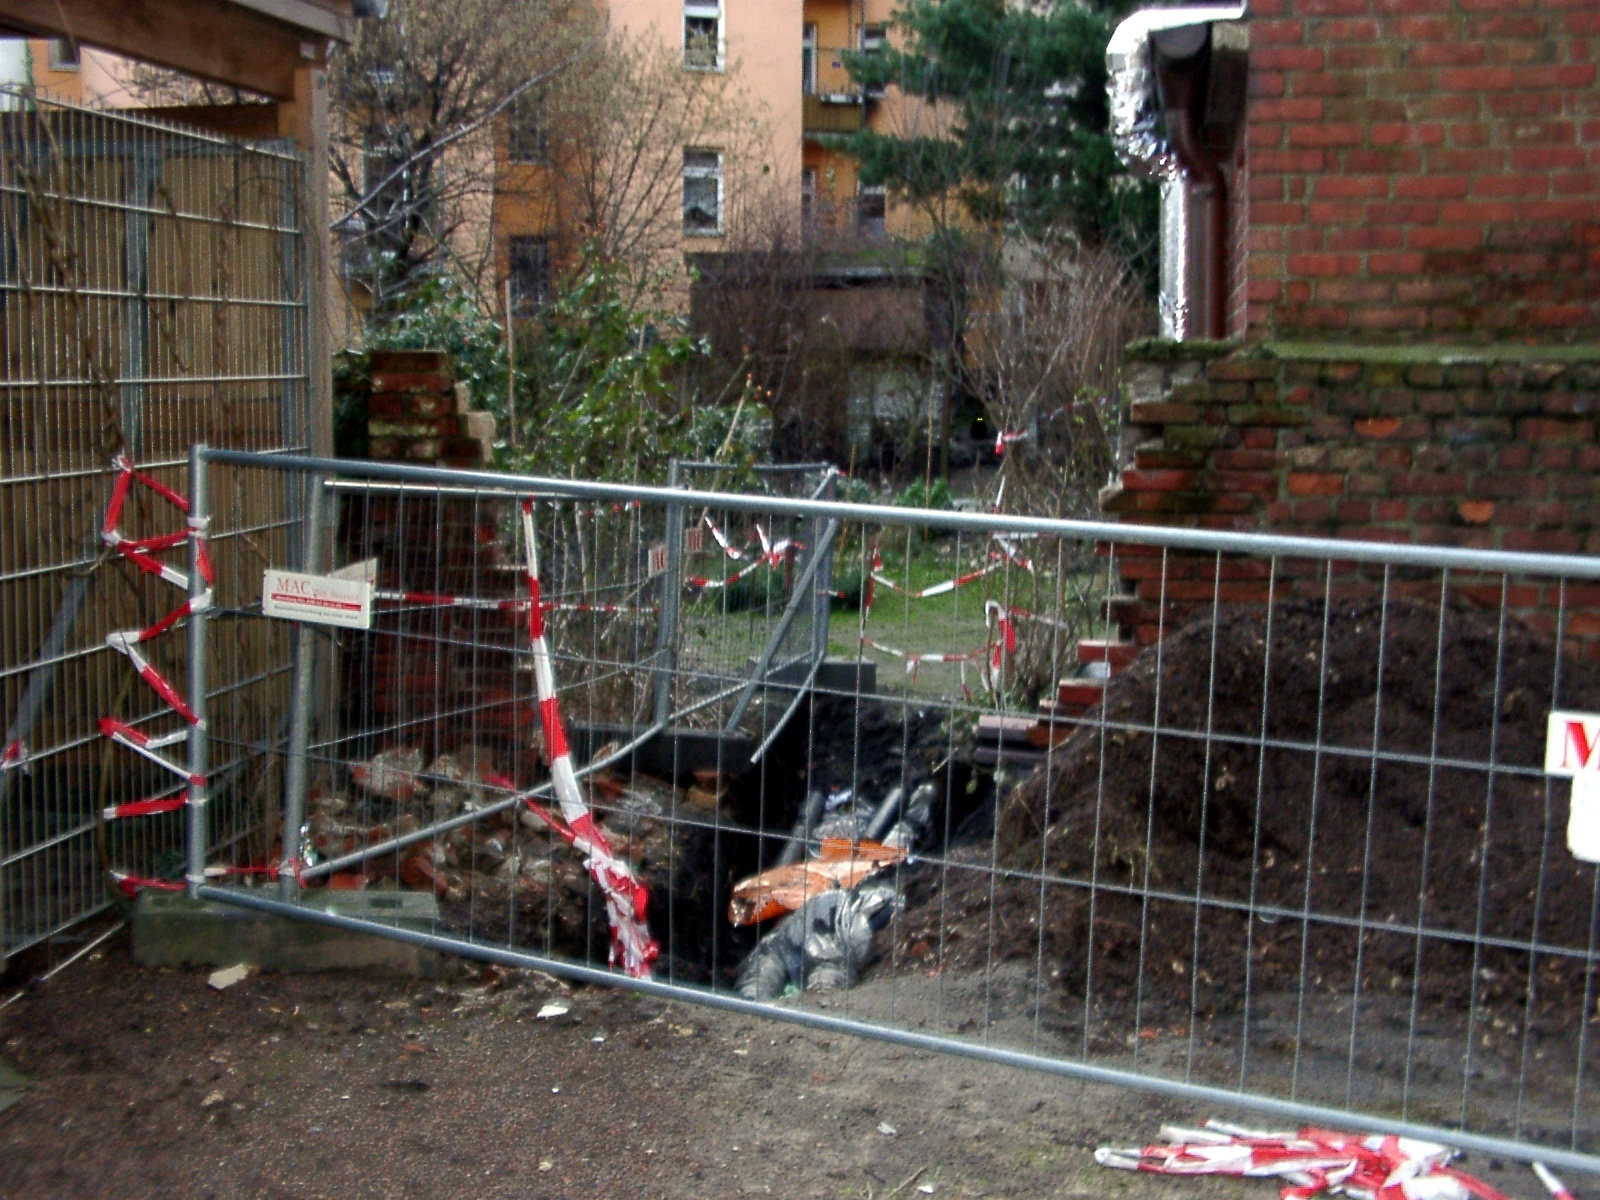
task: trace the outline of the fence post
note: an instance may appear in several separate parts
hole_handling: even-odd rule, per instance
[[[676,649],[684,558],[683,505],[676,501],[669,501],[665,507],[664,523],[665,527],[666,568],[662,577],[655,675],[653,683],[653,724],[664,724],[670,715],[672,680],[677,666]],[[669,463],[667,485],[674,490],[679,486],[679,461],[673,458]]]
[[[828,522],[823,518],[812,518],[809,523],[808,536],[814,552],[825,556],[818,569],[812,597],[811,661],[813,665],[826,658],[832,595],[832,568],[837,539],[829,539],[825,547],[821,540]],[[830,501],[836,499],[838,473],[831,468],[825,469],[823,482],[815,498]]]
[[[187,687],[190,707],[195,718],[187,737],[189,775],[186,812],[186,879],[188,895],[193,898],[204,881],[207,852],[207,807],[209,799],[207,726],[207,604],[200,604],[190,613],[187,623]],[[206,449],[204,443],[192,444],[189,457],[189,595],[191,602],[203,597],[210,587],[202,573],[209,518]]]
[[[279,894],[288,899],[299,889],[295,869],[301,858],[301,827],[303,823],[308,779],[308,753],[316,662],[316,640],[314,630],[304,621],[294,623],[291,634],[294,658],[284,798]],[[307,574],[319,574],[324,565],[323,547],[326,540],[326,503],[324,475],[310,475],[310,493],[307,499],[307,526],[300,567]]]

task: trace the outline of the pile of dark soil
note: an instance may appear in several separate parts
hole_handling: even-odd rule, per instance
[[[1435,1005],[1533,1001],[1547,1016],[1577,1010],[1597,971],[1596,868],[1573,859],[1565,847],[1566,787],[1541,775],[1547,712],[1600,705],[1600,670],[1556,656],[1554,643],[1478,610],[1401,601],[1301,602],[1278,606],[1269,623],[1261,609],[1238,610],[1183,628],[1109,685],[1101,722],[1083,726],[1001,805],[994,842],[954,852],[942,895],[925,876],[901,926],[903,951],[954,965],[1039,956],[1047,973],[1078,994],[1089,980],[1097,996],[1113,1002],[1138,994],[1159,1006],[1209,1013],[1236,1012],[1252,990],[1352,987],[1408,992]]]

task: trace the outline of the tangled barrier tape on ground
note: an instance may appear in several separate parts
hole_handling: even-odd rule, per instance
[[[1265,1132],[1209,1120],[1201,1129],[1163,1126],[1158,1143],[1132,1148],[1102,1147],[1095,1152],[1096,1162],[1109,1167],[1174,1176],[1220,1175],[1246,1178],[1276,1178],[1285,1182],[1279,1193],[1283,1200],[1307,1200],[1326,1193],[1364,1200],[1508,1200],[1498,1189],[1449,1165],[1457,1152],[1440,1144],[1391,1135],[1352,1134],[1310,1127],[1293,1132]],[[1532,1167],[1541,1184],[1558,1200],[1574,1200],[1560,1180],[1540,1163]]]

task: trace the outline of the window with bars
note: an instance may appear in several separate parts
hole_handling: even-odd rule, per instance
[[[687,68],[701,70],[721,70],[723,66],[723,48],[722,11],[720,0],[684,0],[684,64]]]
[[[685,235],[709,236],[722,234],[723,192],[722,155],[714,150],[686,149],[684,153],[683,180],[683,231]]]
[[[547,304],[550,298],[551,277],[549,240],[545,236],[511,236],[509,243],[509,269],[512,309],[515,314],[525,316],[534,313]]]

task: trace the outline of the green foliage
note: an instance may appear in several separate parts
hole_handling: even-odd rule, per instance
[[[735,404],[709,404],[696,407],[691,415],[687,436],[687,454],[697,460],[723,462],[737,467],[750,468],[767,460],[770,452],[772,421],[770,409],[751,398],[758,389],[747,380],[744,396]]]
[[[864,182],[886,184],[899,196],[914,203],[935,204],[953,195],[977,222],[1006,224],[1039,239],[1066,232],[1092,244],[1112,243],[1140,259],[1154,256],[1158,202],[1153,188],[1133,181],[1118,163],[1108,132],[1105,49],[1118,15],[1131,5],[1113,0],[1051,0],[1039,5],[1014,5],[1001,0],[906,0],[893,20],[901,45],[844,56],[854,79],[870,90],[895,85],[908,94],[950,108],[955,117],[946,134],[899,135],[865,129],[835,140],[861,162]]]
[[[339,453],[358,457],[366,453],[367,398],[370,388],[367,352],[382,349],[438,349],[448,353],[456,379],[467,384],[474,405],[492,410],[503,433],[499,460],[508,468],[544,474],[648,482],[663,481],[670,457],[702,457],[748,466],[762,459],[770,432],[770,416],[749,385],[737,405],[692,404],[684,368],[705,355],[703,343],[685,333],[681,320],[667,312],[663,294],[671,281],[663,275],[636,280],[625,267],[592,253],[583,271],[549,304],[518,328],[519,355],[515,374],[516,437],[511,439],[506,405],[508,368],[503,327],[482,311],[465,289],[446,277],[426,281],[368,330],[364,347],[341,354],[335,374],[335,442]]]
[[[367,401],[370,390],[369,352],[380,350],[442,350],[448,354],[455,378],[467,385],[474,404],[492,409],[502,417],[507,374],[507,365],[502,328],[482,312],[465,289],[448,275],[429,279],[410,291],[402,302],[367,329],[363,347],[347,349],[336,357],[334,376],[334,441],[336,453],[348,457],[364,457],[367,452]]]
[[[456,380],[466,384],[475,404],[482,406],[505,394],[507,363],[502,326],[483,312],[466,289],[448,275],[429,279],[408,292],[404,300],[384,322],[367,330],[366,350],[411,349],[443,350],[449,356]]]
[[[706,353],[702,341],[685,333],[681,320],[667,313],[663,296],[670,280],[661,275],[636,280],[625,266],[594,255],[569,288],[519,331],[519,340],[527,339],[517,362],[519,450],[508,454],[509,464],[519,469],[600,479],[654,481],[664,478],[668,459],[692,452],[693,411],[680,386],[682,368]]]
[[[840,501],[853,504],[870,504],[877,503],[881,500],[872,487],[863,480],[854,476],[842,475],[836,482],[836,498]]]
[[[894,500],[895,505],[901,507],[946,510],[955,508],[948,480],[942,477],[933,480],[931,487],[923,481],[916,481],[903,490]]]
[[[836,567],[832,581],[835,594],[832,605],[835,609],[847,611],[859,611],[864,602],[868,577],[859,564],[840,567]]]

